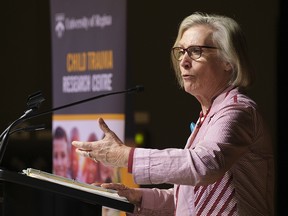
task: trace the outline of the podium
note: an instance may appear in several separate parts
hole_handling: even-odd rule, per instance
[[[127,201],[125,201],[108,196],[92,193],[63,185],[35,178],[19,173],[6,170],[0,168],[0,216],[22,216],[26,215],[33,216],[83,216],[102,216],[102,206],[115,209],[126,212],[133,212],[135,206]]]

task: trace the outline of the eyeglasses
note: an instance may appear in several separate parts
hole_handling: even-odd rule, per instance
[[[190,58],[195,60],[200,58],[202,54],[203,50],[203,48],[212,49],[218,49],[217,47],[207,46],[191,46],[187,48],[186,49],[181,47],[173,47],[172,50],[173,56],[174,56],[176,60],[180,61],[182,60],[184,55],[186,51],[187,53]]]

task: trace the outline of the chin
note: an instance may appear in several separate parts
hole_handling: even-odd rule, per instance
[[[186,92],[192,94],[193,93],[195,88],[194,87],[192,84],[188,83],[184,83],[184,86],[183,87]]]
[[[184,83],[183,89],[187,92],[189,91],[190,87],[190,86]]]

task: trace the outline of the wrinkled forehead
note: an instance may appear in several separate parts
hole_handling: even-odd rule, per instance
[[[197,26],[193,26],[187,29],[183,32],[182,36],[178,42],[178,45],[181,46],[185,47],[193,45],[210,45],[210,46],[214,45],[213,40],[213,32],[212,28],[207,25],[195,25]]]

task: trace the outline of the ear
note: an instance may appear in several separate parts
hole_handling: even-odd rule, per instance
[[[231,71],[232,70],[232,66],[231,63],[225,61],[224,64],[224,71]]]

